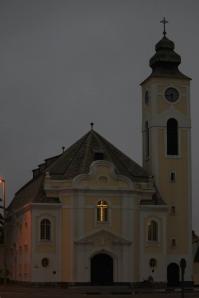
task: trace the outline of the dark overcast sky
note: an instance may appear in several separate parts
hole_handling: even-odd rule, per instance
[[[65,1],[57,0],[0,0],[0,137],[1,141],[0,152],[0,174],[5,177],[7,182],[9,200],[13,197],[14,192],[32,177],[31,171],[46,158],[60,153],[63,145],[67,147],[74,142],[90,129],[89,122],[94,121],[96,130],[106,138],[136,161],[141,164],[141,92],[139,84],[151,73],[148,64],[150,58],[154,53],[154,46],[162,36],[162,27],[160,21],[164,15],[170,21],[167,27],[168,37],[175,42],[176,50],[182,57],[181,70],[193,79],[191,92],[192,124],[193,212],[193,226],[199,233],[199,221],[198,217],[199,203],[198,195],[199,191],[198,175],[199,169],[198,113],[199,107],[198,90],[199,82],[198,78],[199,64],[199,0],[174,0],[170,1],[156,0],[78,0]]]

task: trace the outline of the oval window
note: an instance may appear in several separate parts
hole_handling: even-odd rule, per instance
[[[49,265],[49,259],[47,258],[43,258],[41,261],[42,267],[48,267]]]

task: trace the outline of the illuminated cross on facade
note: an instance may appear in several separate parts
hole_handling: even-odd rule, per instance
[[[166,25],[168,22],[165,17],[164,17],[162,21],[159,22],[162,23],[164,27],[163,35],[166,36]]]
[[[106,222],[108,219],[108,205],[106,201],[99,201],[97,205],[97,221],[100,222]]]

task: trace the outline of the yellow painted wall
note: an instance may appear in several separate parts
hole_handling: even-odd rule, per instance
[[[73,245],[72,247],[73,241],[73,237],[71,227],[71,209],[62,209],[62,221],[61,225],[62,225],[61,245],[62,264],[61,265],[62,270],[61,274],[62,278],[62,281],[72,281],[72,276],[73,256]]]
[[[178,91],[179,91],[180,95],[179,99],[173,105],[177,111],[182,112],[180,113],[186,114],[188,111],[187,102],[185,92],[186,94],[186,89],[185,87],[181,87],[178,82],[172,82],[172,86],[173,86],[177,87]],[[165,85],[159,85],[158,91],[157,104],[157,113],[161,113],[170,108],[170,103],[166,100],[164,96],[164,92],[167,87],[165,89]],[[169,83],[168,86],[170,85]]]
[[[133,251],[133,265],[132,263],[133,273],[135,281],[139,281],[140,279],[140,275],[139,277],[140,271],[140,254],[139,256],[140,250],[140,246],[139,248],[140,242],[140,233],[141,235],[140,228],[140,222],[139,218],[140,216],[139,212],[134,212],[134,227],[132,227],[132,229],[134,232],[134,241],[133,246],[134,244]]]
[[[176,206],[176,216],[169,216],[168,223],[168,249],[169,253],[177,254],[178,253],[184,254],[187,253],[188,245],[188,220],[187,216],[188,204],[187,197],[188,199],[188,183],[187,179],[188,167],[188,152],[187,143],[188,139],[186,130],[180,129],[180,147],[181,149],[179,158],[167,158],[165,155],[165,139],[166,141],[165,134],[166,132],[163,130],[159,131],[159,161],[160,159],[159,168],[159,172],[164,174],[159,176],[159,184],[160,192],[163,196],[163,199],[167,202],[169,206]],[[176,182],[172,184],[169,180],[169,175],[171,170],[176,170]],[[171,248],[171,238],[177,238],[177,246],[175,249]]]
[[[187,88],[189,85],[189,81],[181,80],[172,80],[168,78],[167,81],[164,77],[164,79],[153,78],[147,82],[143,85],[143,91],[142,96],[143,106],[142,104],[143,110],[143,114],[148,113],[150,114],[154,109],[158,114],[163,112],[169,108],[170,104],[165,98],[164,95],[165,90],[172,85],[176,87],[180,94],[179,100],[175,103],[174,104],[176,110],[184,114],[188,113],[187,98]],[[150,96],[148,105],[145,104],[145,93],[148,89],[149,93],[149,97]],[[156,101],[156,96],[154,99],[154,91],[156,92],[157,99]],[[157,103],[157,107],[155,109],[151,107],[155,105],[156,105]]]
[[[85,235],[92,233],[96,227],[95,216],[95,209],[93,208],[86,208],[85,213],[85,219],[84,217],[85,223]]]
[[[150,146],[157,146],[157,151],[153,151],[159,156],[150,156],[149,160],[144,160],[144,165],[146,169],[150,174],[155,175],[156,180],[162,197],[168,205],[170,210],[171,206],[175,206],[176,210],[176,215],[171,215],[169,211],[167,229],[168,233],[167,248],[169,254],[185,254],[188,252],[189,236],[189,200],[189,171],[189,162],[190,162],[188,149],[189,141],[189,129],[185,128],[179,128],[179,157],[175,158],[170,158],[166,156],[166,123],[162,127],[160,115],[165,115],[164,112],[169,112],[172,107],[175,111],[180,113],[185,119],[189,120],[190,116],[189,105],[189,80],[164,78],[151,78],[142,85],[143,89],[143,121],[153,119],[157,119],[154,121],[160,121],[160,127],[153,127],[150,131],[150,139],[153,134],[153,141],[156,141]],[[171,105],[165,98],[164,94],[167,87],[175,87],[179,91],[180,97],[176,102]],[[148,106],[144,104],[144,94],[147,89],[151,91],[152,97],[150,104]],[[176,173],[176,182],[174,183],[170,182],[170,173],[173,169]],[[171,242],[172,238],[176,238],[176,247],[172,247]]]

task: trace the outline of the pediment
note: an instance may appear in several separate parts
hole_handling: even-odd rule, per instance
[[[128,177],[121,175],[116,174],[114,165],[111,162],[103,160],[101,161],[102,160],[98,161],[94,161],[90,166],[90,169],[88,174],[81,174],[77,176],[73,179],[73,187],[78,188],[85,189],[83,188],[90,189],[105,189],[130,190],[134,189],[134,186],[132,182]]]
[[[76,241],[75,240],[75,244],[79,245],[83,244],[100,246],[119,245],[130,245],[131,243],[132,242],[111,232],[103,229],[103,230],[98,231],[88,235]]]

